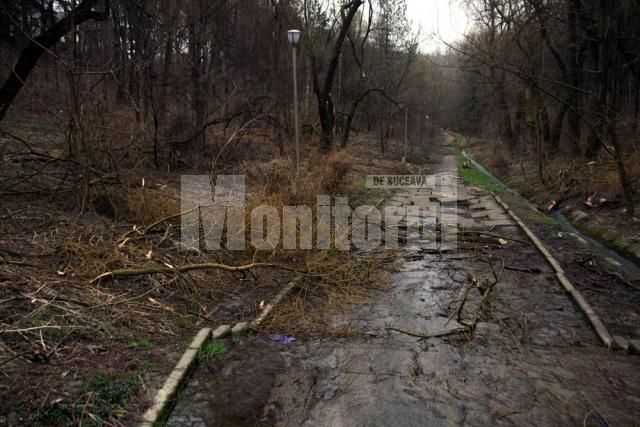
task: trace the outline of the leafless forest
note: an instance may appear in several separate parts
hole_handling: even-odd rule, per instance
[[[282,249],[229,251],[185,250],[180,245],[180,178],[186,175],[246,175],[248,207],[316,205],[317,195],[348,196],[350,206],[378,205],[392,193],[364,188],[366,174],[422,175],[440,156],[432,151],[449,134],[467,138],[461,146],[508,185],[536,204],[542,213],[578,211],[590,236],[640,263],[638,207],[640,165],[640,2],[633,0],[450,0],[450,6],[467,14],[470,23],[457,40],[442,40],[440,49],[427,51],[423,42],[439,36],[418,31],[405,0],[3,0],[0,11],[0,425],[135,425],[197,329],[251,318],[287,283],[295,280],[301,288],[259,332],[308,337],[323,335],[350,337],[354,331],[336,331],[332,317],[362,304],[382,288],[389,257],[366,257],[330,250],[290,251]],[[296,64],[299,105],[300,171],[295,166],[295,137],[291,29],[300,30]],[[639,282],[621,278],[635,290]],[[636,304],[632,323],[639,329]]]

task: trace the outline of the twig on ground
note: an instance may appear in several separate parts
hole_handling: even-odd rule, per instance
[[[456,321],[460,322],[461,313],[467,298],[470,292],[475,285],[477,288],[477,282],[472,281],[464,287],[462,296],[457,306],[455,311],[449,319],[450,321],[454,316],[456,319]]]
[[[534,274],[539,274],[543,271],[541,269],[536,267],[532,268],[524,268],[509,266],[505,265],[503,268],[507,270],[522,272]]]
[[[465,332],[469,330],[467,327],[454,329],[449,331],[428,335],[419,334],[402,330],[397,328],[391,327],[386,327],[386,330],[391,330],[411,336],[423,339],[435,338],[449,335],[461,332]]]
[[[24,352],[17,353],[2,361],[0,361],[0,367],[4,366],[4,365],[9,363],[16,359],[25,355],[29,353],[31,351],[22,351]]]
[[[478,235],[497,238],[497,239],[501,239],[508,240],[527,245],[531,246],[531,243],[520,239],[514,238],[493,233],[484,232],[472,230],[466,230],[459,233],[461,235]]]

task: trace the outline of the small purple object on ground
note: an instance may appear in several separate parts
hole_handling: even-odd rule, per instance
[[[296,338],[287,336],[279,335],[268,335],[267,339],[277,342],[281,344],[292,344],[296,342]]]

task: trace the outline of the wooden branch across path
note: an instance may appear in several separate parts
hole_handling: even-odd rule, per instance
[[[206,270],[215,269],[233,272],[245,271],[255,268],[276,268],[298,273],[306,274],[306,272],[277,264],[269,263],[254,263],[236,266],[217,263],[203,263],[199,264],[190,264],[181,266],[151,267],[127,269],[117,269],[103,273],[90,281],[90,284],[106,278],[127,277],[151,274],[170,274],[183,273],[196,270]]]
[[[561,265],[553,257],[547,248],[498,195],[494,194],[495,199],[505,210],[523,231],[537,248],[555,272],[558,280],[564,288],[571,296],[591,324],[598,336],[607,348],[611,349],[613,342],[612,337],[606,329],[603,323],[583,296],[573,285],[567,277]]]
[[[393,327],[386,327],[386,330],[390,330],[394,331],[414,337],[424,339],[434,338],[441,337],[458,333],[463,332],[468,332],[469,328],[466,327],[454,329],[449,331],[445,331],[438,333],[427,335],[411,332],[400,329]]]
[[[503,239],[512,241],[520,243],[527,245],[530,245],[530,243],[519,239],[514,238],[493,233],[486,232],[473,230],[465,230],[461,232],[458,234],[462,236],[467,235],[476,235],[480,236],[493,237],[499,239]]]

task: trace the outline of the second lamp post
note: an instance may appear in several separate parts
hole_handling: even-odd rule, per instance
[[[296,173],[299,169],[300,163],[299,138],[298,108],[297,72],[297,47],[300,40],[300,30],[288,30],[288,40],[293,46],[293,81],[294,103],[294,117],[295,139],[295,158]]]

